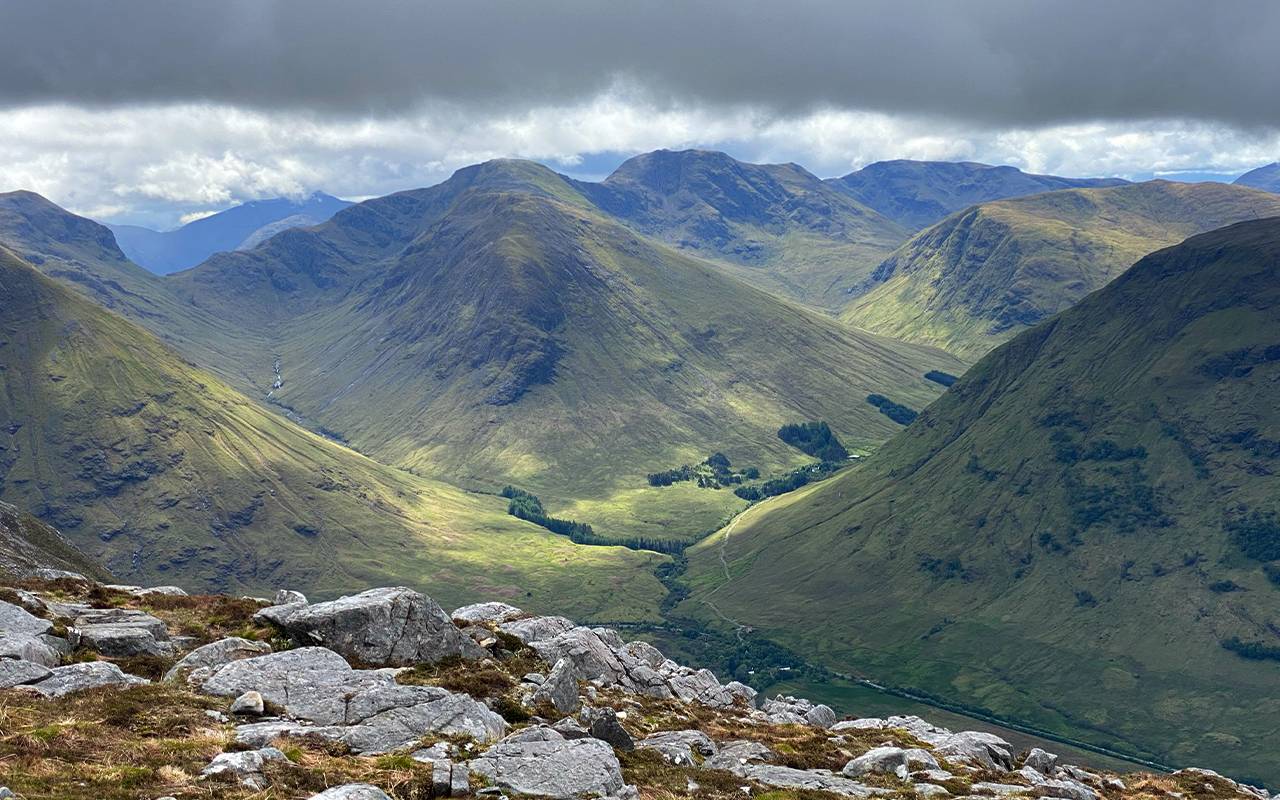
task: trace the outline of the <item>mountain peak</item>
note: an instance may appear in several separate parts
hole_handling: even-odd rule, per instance
[[[1280,162],[1274,162],[1245,173],[1235,180],[1234,183],[1273,192],[1280,192]]]

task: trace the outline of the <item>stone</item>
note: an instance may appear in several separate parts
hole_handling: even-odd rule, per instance
[[[714,756],[717,751],[715,744],[705,733],[697,730],[686,730],[655,733],[636,743],[636,747],[642,749],[653,749],[659,752],[666,761],[678,766],[696,766],[695,752],[703,756]]]
[[[966,731],[941,737],[940,741],[932,742],[934,754],[952,761],[958,761],[992,769],[1009,771],[1013,769],[1012,747],[1008,742],[993,734],[979,731]]]
[[[501,602],[483,602],[469,605],[456,609],[450,615],[452,619],[470,624],[484,623],[501,624],[523,617],[524,613],[521,609],[509,604]]]
[[[17,797],[14,793],[6,787],[0,787],[0,800],[10,800]]]
[[[548,640],[576,627],[576,623],[564,617],[556,616],[542,616],[519,619],[500,624],[498,630],[515,636],[526,644]]]
[[[1043,797],[1065,798],[1067,800],[1098,800],[1100,794],[1086,785],[1071,778],[1046,779],[1035,785],[1036,794]]]
[[[558,732],[566,739],[578,739],[590,737],[590,733],[575,719],[571,717],[567,717],[551,725],[552,729]]]
[[[268,746],[273,741],[283,738],[301,738],[318,729],[306,724],[284,720],[272,720],[238,725],[234,733],[236,745],[256,749]],[[322,738],[336,740],[336,737],[324,736]]]
[[[1056,754],[1051,754],[1040,748],[1032,748],[1027,754],[1022,765],[1045,775],[1052,775],[1059,758]]]
[[[334,787],[312,796],[309,800],[392,800],[389,796],[380,789],[369,784],[347,784]]]
[[[312,647],[275,653],[225,664],[201,685],[205,692],[231,698],[253,689],[261,693],[265,702],[281,707],[293,719],[314,723],[304,733],[343,742],[356,753],[380,754],[413,746],[428,733],[465,735],[482,742],[495,741],[505,733],[506,723],[502,718],[471,697],[435,687],[401,685],[395,682],[396,669],[353,670],[340,655],[328,649]]]
[[[147,680],[124,673],[114,664],[107,662],[85,662],[54,668],[48,677],[32,685],[38,692],[47,697],[60,697],[76,692],[106,686],[119,686],[124,687],[147,684]]]
[[[165,622],[143,611],[134,609],[111,608],[109,609],[93,609],[76,616],[73,626],[78,629],[92,628],[98,626],[138,628],[150,632],[156,640],[168,640],[169,635]]]
[[[553,728],[545,725],[535,725],[515,731],[502,739],[502,743],[537,741],[562,741],[566,738]]]
[[[295,614],[306,608],[308,604],[299,602],[279,605],[274,605],[258,610],[253,616],[253,620],[260,623],[269,623],[281,628],[284,628],[290,618]]]
[[[1025,795],[1031,792],[1031,788],[1026,786],[1011,784],[1005,784],[990,782],[979,782],[972,784],[971,789],[972,793],[1000,797]]]
[[[914,771],[941,769],[938,761],[926,750],[915,748],[907,749],[896,747],[876,747],[849,761],[842,770],[843,774],[850,777],[857,777],[870,774],[892,774],[905,780]]]
[[[625,751],[631,751],[635,749],[634,740],[622,725],[614,709],[607,707],[585,709],[582,715],[582,721],[590,736],[608,743],[618,750]]]
[[[211,671],[234,661],[268,654],[273,651],[269,644],[236,637],[228,637],[197,648],[187,654],[171,669],[164,676],[165,681],[177,680],[185,675],[195,676],[197,670]]]
[[[18,685],[34,683],[51,675],[51,670],[46,666],[30,661],[11,659],[2,659],[0,663],[0,689],[6,689]]]
[[[823,728],[829,728],[837,723],[839,718],[831,708],[823,704],[815,704],[806,699],[780,695],[762,704],[761,708],[775,724],[800,724]]]
[[[62,655],[61,648],[54,646],[48,641],[56,638],[43,634],[38,636],[23,635],[15,636],[0,636],[0,659],[14,659],[27,661],[47,667],[56,667],[61,663]]]
[[[734,767],[730,771],[737,775],[775,788],[798,789],[810,789],[829,792],[847,797],[860,798],[892,794],[889,790],[867,786],[845,777],[836,775],[824,770],[805,770],[766,764],[747,764]]]
[[[11,587],[6,587],[18,600],[18,606],[38,617],[51,613],[49,604],[38,596],[25,590]]]
[[[48,620],[35,616],[20,606],[0,601],[0,637],[32,637],[50,632],[54,625]]]
[[[321,644],[363,664],[391,666],[408,666],[423,662],[435,662],[447,657],[482,658],[485,652],[460,631],[435,601],[411,589],[397,587],[374,589],[338,600],[306,606],[289,616],[282,626],[299,644]]]
[[[49,568],[39,568],[30,573],[32,577],[42,580],[50,581],[59,580],[69,580],[89,583],[93,582],[83,575],[75,572]]]
[[[576,712],[580,705],[576,675],[572,663],[565,659],[559,659],[544,680],[533,693],[532,698],[534,704],[547,703],[562,715]]]
[[[151,595],[182,596],[188,596],[188,592],[181,587],[170,585],[163,585],[165,586],[148,587],[135,590],[132,594],[139,597],[145,597]]]
[[[588,739],[499,743],[469,762],[471,772],[484,778],[490,785],[505,791],[565,800],[573,798],[607,797],[614,795],[623,789],[624,783],[619,762],[611,747],[598,739]]]
[[[762,743],[752,740],[734,740],[719,745],[718,752],[703,763],[703,767],[713,769],[729,770],[752,763],[768,762],[774,755],[770,749]]]
[[[152,632],[141,626],[119,625],[94,625],[77,629],[81,646],[108,657],[120,658],[138,656],[163,656],[171,654],[172,648],[168,642],[158,641]]]
[[[300,604],[304,605],[308,604],[308,599],[303,593],[286,589],[282,589],[277,591],[274,597],[274,606],[295,605]]]
[[[233,781],[246,788],[260,790],[266,788],[266,782],[262,772],[263,767],[267,762],[287,760],[283,752],[273,747],[265,747],[261,749],[219,754],[201,773],[201,778],[210,780]]]
[[[237,697],[232,703],[229,709],[229,713],[234,716],[262,716],[265,711],[264,699],[258,691],[250,690]]]
[[[541,685],[546,682],[546,675],[539,673],[526,673],[522,678],[522,682],[537,685]]]
[[[432,767],[432,796],[437,798],[450,796],[451,784],[452,762],[447,759],[435,759],[431,761]]]
[[[916,783],[911,787],[917,797],[926,798],[930,798],[950,796],[950,792],[944,787],[936,784],[926,783]]]
[[[453,797],[461,797],[470,794],[470,769],[466,764],[460,763],[453,763],[450,767],[450,779],[449,794]]]

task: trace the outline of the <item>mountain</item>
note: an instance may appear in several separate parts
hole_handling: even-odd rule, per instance
[[[1239,223],[1149,255],[1106,287],[993,351],[858,469],[760,507],[690,554],[692,597],[676,610],[708,620],[733,619],[835,668],[867,674],[879,682],[913,687],[1038,727],[1175,765],[1198,761],[1276,785],[1280,778],[1273,746],[1280,722],[1274,691],[1280,659],[1280,504],[1275,490],[1280,458],[1280,219]]]
[[[155,273],[163,275],[196,266],[216,252],[249,249],[273,235],[288,228],[310,226],[323,222],[352,203],[317,191],[304,199],[280,198],[252,201],[186,224],[174,230],[161,232],[133,225],[109,225],[120,248],[128,258]]]
[[[952,216],[915,236],[877,269],[873,280],[880,285],[851,302],[840,317],[852,325],[906,340],[937,345],[965,359],[975,359],[1022,330],[1066,308],[1114,278],[1141,256],[1197,233],[1239,221],[1280,215],[1280,197],[1252,189],[1213,183],[1188,184],[1156,181],[1102,189],[1066,190],[979,205]]]
[[[796,164],[755,165],[738,161],[723,153],[693,150],[675,152],[662,150],[630,158],[602,183],[576,183],[577,188],[603,211],[644,233],[677,247],[723,264],[736,277],[763,288],[816,305],[834,306],[909,234],[902,227],[839,192]]]
[[[1247,186],[1272,192],[1280,192],[1280,161],[1247,172],[1236,179],[1233,184]]]
[[[794,468],[807,459],[774,435],[787,422],[825,419],[850,448],[873,448],[899,426],[863,399],[877,393],[918,409],[942,390],[922,376],[929,370],[958,371],[961,363],[939,351],[855,331],[726,277],[719,267],[638,235],[599,211],[575,184],[532,162],[497,161],[461,170],[442,185],[367,201],[312,229],[286,231],[250,252],[219,254],[198,268],[171,277],[176,292],[230,327],[264,331],[280,360],[281,386],[261,385],[261,394],[378,460],[490,492],[514,483],[611,535],[639,532],[684,537],[700,534],[745,504],[730,493],[685,486],[654,490],[644,476],[724,452],[736,463],[771,471]]]
[[[848,175],[828,180],[827,184],[912,231],[917,231],[935,223],[955,212],[979,203],[1070,188],[1090,188],[1121,185],[1127,181],[1111,178],[1067,178],[1049,175],[1028,174],[1012,166],[995,166],[971,162],[939,162],[894,160],[874,163]]]
[[[0,500],[32,510],[124,581],[178,583],[194,588],[262,591],[290,582],[326,596],[372,580],[431,586],[433,593],[461,603],[487,585],[512,598],[608,619],[653,617],[664,591],[649,571],[663,557],[616,548],[582,547],[507,515],[504,499],[475,495],[383,466],[293,424],[198,369],[136,325],[86,300],[0,248]]]
[[[112,580],[112,575],[78,550],[55,530],[34,517],[7,503],[0,502],[0,576],[6,575],[21,578],[38,569],[53,569],[69,571],[102,580]]]

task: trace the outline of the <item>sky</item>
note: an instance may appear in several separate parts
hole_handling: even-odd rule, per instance
[[[222,0],[197,4],[181,0],[0,0],[0,191],[30,189],[91,218],[164,227],[247,200],[320,191],[355,199],[436,183],[461,166],[494,157],[532,158],[576,177],[601,178],[629,155],[661,148],[717,148],[749,162],[793,161],[826,178],[889,158],[976,160],[1071,176],[1226,178],[1279,158],[1280,4],[1266,0],[964,0],[669,0],[439,0]]]

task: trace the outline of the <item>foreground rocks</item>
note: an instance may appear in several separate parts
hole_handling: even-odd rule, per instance
[[[211,704],[181,731],[206,728],[222,752],[170,773],[194,781],[171,797],[259,791],[282,797],[305,796],[282,784],[299,772],[285,752],[330,759],[346,781],[378,774],[384,763],[417,778],[415,791],[441,797],[522,795],[567,800],[701,795],[710,787],[716,800],[770,791],[811,791],[837,797],[1043,797],[1064,800],[1122,800],[1132,791],[1123,779],[1078,768],[1039,748],[1023,753],[995,734],[973,731],[954,732],[910,716],[840,720],[830,707],[797,697],[758,698],[751,688],[675,663],[647,642],[627,642],[614,630],[576,625],[563,617],[535,617],[508,603],[477,603],[446,614],[431,598],[406,588],[386,588],[316,604],[287,589],[238,613],[267,627],[226,627],[254,638],[231,636],[200,644],[171,632],[162,619],[137,608],[97,608],[79,598],[17,591],[5,596],[19,603],[0,603],[0,692],[26,693],[26,703],[66,702],[89,690],[99,698],[149,682],[124,670],[137,662],[164,673],[155,695]],[[1133,791],[1146,797],[1209,796],[1219,800],[1273,800],[1263,792],[1207,771],[1186,770]],[[341,782],[311,795],[328,800],[390,800],[387,791],[404,796],[400,783]],[[175,588],[117,587],[130,597],[181,596]],[[146,606],[164,617],[166,604]]]

